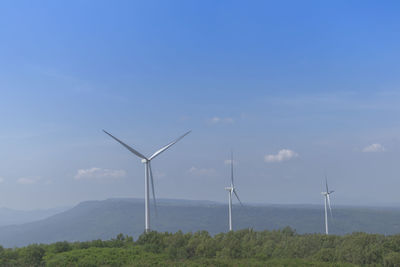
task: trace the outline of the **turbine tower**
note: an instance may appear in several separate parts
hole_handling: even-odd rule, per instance
[[[155,196],[153,176],[151,166],[151,160],[152,160],[166,150],[176,143],[192,131],[187,132],[178,138],[155,152],[149,157],[144,156],[144,155],[137,151],[109,133],[107,131],[103,130],[105,133],[118,142],[131,152],[140,158],[141,158],[141,162],[145,164],[145,231],[146,233],[150,231],[150,211],[149,202],[150,198],[149,193],[149,181],[151,182],[152,192],[154,203],[156,206],[156,200]]]
[[[326,191],[320,193],[324,196],[325,212],[325,231],[327,236],[329,234],[328,229],[328,213],[327,208],[329,207],[330,212],[331,216],[331,218],[333,218],[332,213],[332,211],[330,203],[330,194],[331,194],[335,191],[329,191],[328,186],[327,178],[325,176],[326,187]]]
[[[225,187],[225,191],[226,189],[228,191],[229,203],[229,231],[232,231],[232,193],[234,193],[237,199],[242,206],[243,206],[242,202],[241,202],[234,186],[233,167],[233,152],[231,152],[231,183],[230,187]]]

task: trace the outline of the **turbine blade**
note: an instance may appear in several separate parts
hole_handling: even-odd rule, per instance
[[[325,176],[326,180],[326,192],[329,192],[328,187],[327,176]]]
[[[330,201],[330,197],[328,193],[327,196],[327,200],[330,212],[331,218],[333,219],[332,211]]]
[[[147,158],[139,152],[134,149],[126,144],[124,143],[120,140],[109,133],[107,131],[103,130],[104,132],[118,142],[131,152],[139,157],[143,159],[146,159],[147,161]]]
[[[234,182],[233,167],[233,153],[231,150],[231,187],[234,188]]]
[[[178,138],[165,146],[160,149],[153,154],[149,159],[150,160],[151,160],[163,152],[176,143],[191,132],[192,131],[188,131],[188,132]]]
[[[233,189],[233,191],[236,197],[241,205],[241,206],[245,207],[244,206],[241,201],[236,191],[236,189]]]
[[[152,171],[151,167],[151,163],[150,162],[148,163],[149,165],[150,178],[152,189],[152,190],[153,201],[156,217],[158,213],[157,212],[157,207],[155,194],[154,183]]]

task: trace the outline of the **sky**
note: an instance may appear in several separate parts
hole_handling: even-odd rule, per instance
[[[324,176],[328,177],[330,188],[336,192],[332,195],[332,205],[400,205],[400,166],[397,161],[400,150],[400,74],[400,22],[398,1],[229,1],[222,0],[124,1],[9,1],[0,1],[0,206],[18,209],[33,209],[75,205],[81,201],[125,197],[144,198],[144,167],[138,158],[101,131],[105,129],[147,156],[189,130],[193,132],[152,161],[157,198],[227,201],[228,196],[224,187],[229,185],[229,166],[230,150],[234,153],[235,184],[243,203],[305,204],[323,204]]]

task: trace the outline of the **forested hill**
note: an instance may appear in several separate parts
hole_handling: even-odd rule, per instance
[[[50,243],[60,241],[82,241],[98,239],[110,239],[120,233],[126,234],[136,238],[143,232],[144,218],[144,206],[142,200],[132,199],[111,199],[102,201],[90,201],[81,203],[75,207],[66,211],[42,220],[26,224],[0,227],[0,245],[5,247],[22,246],[32,243]],[[233,205],[234,229],[241,229],[252,228],[256,230],[273,229],[281,229],[288,225],[300,233],[320,233],[324,231],[323,212],[323,206],[291,205],[249,206],[243,207]],[[159,200],[157,216],[152,212],[152,228],[160,232],[175,232],[179,230],[186,232],[193,232],[204,229],[213,235],[227,230],[227,206],[219,203],[190,201]],[[336,207],[333,211],[333,221],[330,226],[330,232],[334,234],[342,234],[354,232],[360,232],[390,234],[400,233],[400,209],[379,208],[364,208]]]

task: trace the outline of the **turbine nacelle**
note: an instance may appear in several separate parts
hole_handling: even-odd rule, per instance
[[[326,196],[331,194],[335,191],[332,191],[328,192],[321,192],[322,195]]]
[[[149,162],[150,161],[146,159],[142,159],[141,162],[145,164]]]

